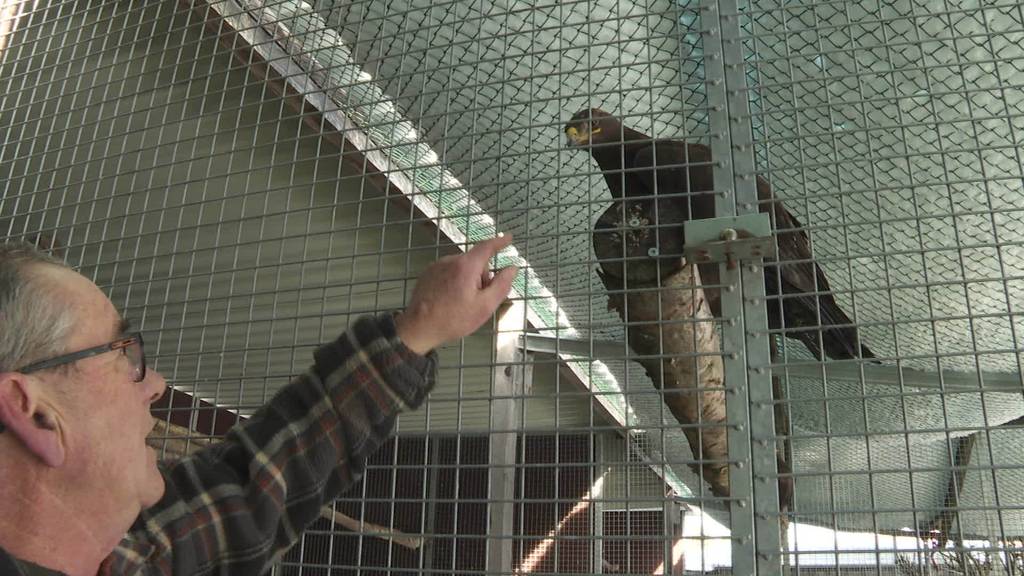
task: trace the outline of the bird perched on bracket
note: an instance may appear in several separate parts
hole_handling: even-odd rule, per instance
[[[623,125],[618,118],[600,109],[590,108],[575,113],[564,128],[569,146],[588,150],[597,162],[612,195],[617,200],[636,198],[657,199],[660,246],[682,245],[682,227],[672,225],[683,221],[715,217],[715,199],[713,193],[713,166],[711,152],[707,146],[668,139],[656,139]],[[768,182],[758,176],[757,183],[759,211],[770,213],[778,247],[777,261],[766,260],[764,270],[770,329],[785,329],[785,336],[801,341],[816,358],[849,359],[876,357],[867,347],[860,344],[857,328],[836,302],[824,273],[812,259],[809,240],[799,221],[773,196]],[[698,265],[702,284],[710,286],[719,284],[718,263]],[[704,289],[713,315],[721,316],[720,295],[716,289]],[[682,253],[668,254],[663,250],[659,256],[679,258]]]

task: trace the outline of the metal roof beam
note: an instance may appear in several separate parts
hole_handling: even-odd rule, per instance
[[[1021,374],[984,371],[973,372],[947,371],[937,372],[914,370],[900,367],[850,361],[836,361],[820,362],[810,360],[765,366],[782,377],[854,381],[882,385],[933,389],[960,392],[1006,392],[1019,393],[1024,391],[1024,384]],[[576,339],[531,333],[520,336],[520,344],[527,351],[543,353],[558,354],[563,358],[620,361],[634,360],[636,356],[620,341]]]

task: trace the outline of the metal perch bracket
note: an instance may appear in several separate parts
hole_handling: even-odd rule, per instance
[[[684,225],[684,254],[689,261],[697,263],[726,262],[728,269],[734,269],[739,261],[775,257],[777,253],[777,246],[771,230],[771,222],[768,214],[757,213],[736,216],[686,221]]]

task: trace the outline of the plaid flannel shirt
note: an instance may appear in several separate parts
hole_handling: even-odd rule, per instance
[[[321,509],[361,477],[367,458],[390,436],[399,411],[420,406],[435,381],[436,355],[420,356],[407,349],[397,337],[391,315],[360,319],[337,340],[316,350],[314,367],[290,383],[248,420],[232,429],[224,439],[163,470],[167,489],[161,501],[141,514],[127,535],[100,567],[100,575],[255,575],[263,573],[295,543],[304,528],[319,517]],[[4,552],[0,549],[0,567],[4,566]]]

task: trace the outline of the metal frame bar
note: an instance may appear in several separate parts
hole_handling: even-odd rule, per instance
[[[731,568],[735,574],[752,575],[757,573],[761,563],[757,562],[754,536],[755,528],[752,510],[753,482],[749,472],[751,460],[749,436],[746,427],[749,418],[745,378],[746,368],[739,352],[743,350],[743,331],[738,292],[739,272],[720,265],[720,283],[726,286],[722,291],[722,314],[726,322],[722,331],[722,347],[724,353],[725,385],[727,392],[728,443],[730,463],[729,483],[730,487],[730,518],[732,561]],[[706,0],[702,4],[702,29],[704,44],[708,99],[711,109],[709,116],[712,156],[716,161],[713,168],[715,188],[722,191],[716,198],[716,216],[736,215],[734,200],[734,171],[732,167],[730,116],[728,105],[722,36],[721,2],[717,0]]]
[[[728,286],[722,292],[722,334],[729,429],[730,483],[730,524],[732,532],[732,571],[738,574],[779,574],[781,569],[779,556],[781,548],[776,464],[774,420],[771,376],[769,372],[751,368],[770,364],[770,356],[763,268],[758,260],[738,266],[720,265],[720,282]],[[738,8],[735,0],[710,0],[702,4],[708,93],[712,138],[711,142],[715,188],[724,192],[716,197],[716,215],[720,218],[758,212],[752,130],[746,119],[749,115]]]

